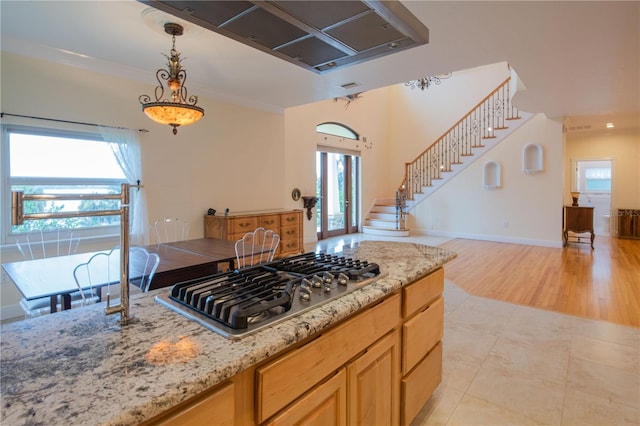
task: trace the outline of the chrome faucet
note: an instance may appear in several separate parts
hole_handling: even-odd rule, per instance
[[[107,296],[107,306],[105,311],[106,315],[121,313],[120,323],[125,326],[129,321],[129,215],[130,187],[142,188],[142,185],[131,185],[123,182],[120,194],[106,194],[102,195],[92,194],[63,194],[59,195],[53,194],[25,194],[21,191],[12,191],[12,225],[21,225],[26,220],[32,220],[54,218],[90,217],[119,215],[121,224],[120,239],[120,305],[110,306],[110,295]],[[24,200],[108,200],[110,199],[119,199],[121,203],[119,210],[103,210],[82,212],[78,211],[69,212],[24,214]]]

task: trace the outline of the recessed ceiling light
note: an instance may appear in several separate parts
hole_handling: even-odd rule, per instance
[[[606,127],[609,128],[613,128],[615,127],[613,123],[609,122],[610,123],[606,123]]]

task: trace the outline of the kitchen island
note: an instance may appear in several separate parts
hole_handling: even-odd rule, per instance
[[[339,299],[236,341],[229,340],[156,303],[154,298],[161,290],[133,296],[131,300],[131,324],[121,327],[116,316],[104,316],[104,303],[1,326],[1,374],[2,424],[111,424],[136,424],[151,419],[202,394],[250,371],[251,381],[256,367],[307,342],[369,309],[395,297],[403,287],[441,269],[444,264],[455,257],[455,253],[439,248],[410,243],[364,241],[351,248],[344,247],[343,255],[378,263],[385,276],[373,283]],[[212,413],[214,419],[221,413]]]

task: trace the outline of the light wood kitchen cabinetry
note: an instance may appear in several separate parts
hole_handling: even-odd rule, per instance
[[[212,238],[235,241],[241,238],[247,233],[261,227],[279,234],[281,238],[277,253],[278,257],[287,256],[303,252],[303,233],[302,210],[291,210],[293,211],[250,213],[224,216],[204,215],[205,238]]]
[[[147,423],[164,425],[187,424],[189,420],[209,419],[200,424],[208,424],[215,418],[216,424],[269,425],[301,424],[322,425],[409,425],[442,381],[442,355],[444,270],[440,268],[351,317],[287,351],[233,376],[226,385],[216,387],[213,392],[183,404]]]
[[[348,425],[396,425],[399,414],[399,363],[400,341],[398,332],[394,331],[369,348],[366,352],[347,367],[348,377]]]
[[[347,396],[347,389],[346,374],[344,369],[342,369],[326,382],[317,386],[310,392],[265,424],[271,426],[281,426],[298,424],[302,424],[312,426],[319,426],[336,425],[343,426],[347,424],[346,412]]]
[[[215,415],[215,424],[222,426],[234,426],[236,423],[234,405],[235,407],[234,387],[234,383],[228,383],[214,391],[200,396],[180,406],[149,423],[158,426],[200,426],[206,424],[211,424],[211,420]]]
[[[263,422],[348,363],[399,324],[400,316],[400,296],[396,294],[321,335],[314,340],[257,369],[256,374],[256,417],[259,424]]]
[[[411,422],[430,397],[442,379],[442,349],[441,340],[443,335],[444,315],[444,302],[441,296],[444,288],[444,270],[440,268],[429,275],[403,288],[403,317],[404,321],[402,327],[402,367],[400,415],[400,424],[407,425]]]

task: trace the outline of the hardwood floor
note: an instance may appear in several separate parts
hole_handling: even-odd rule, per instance
[[[446,242],[440,246],[456,252],[459,256],[445,266],[446,278],[473,295],[594,319],[603,320],[629,326],[640,327],[640,240],[629,240],[603,236],[596,236],[594,251],[587,244],[570,244],[564,248],[552,248],[482,241],[457,239]]]

